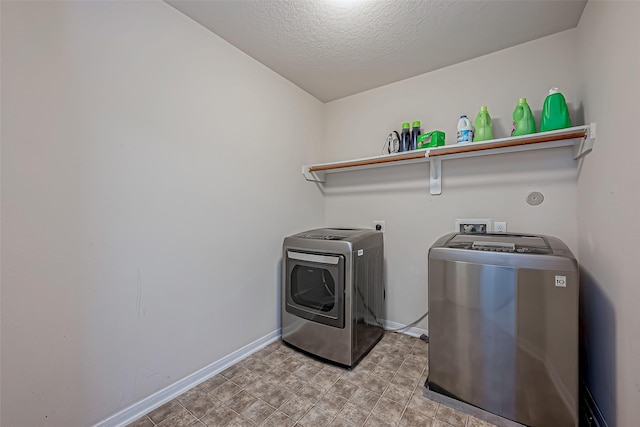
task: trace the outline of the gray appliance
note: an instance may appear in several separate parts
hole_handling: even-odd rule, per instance
[[[308,231],[284,238],[283,247],[281,316],[282,334],[283,341],[301,350],[345,366],[352,366],[382,337],[383,329],[379,321],[383,316],[384,291],[382,278],[383,258],[383,237],[381,232],[367,229],[343,228],[322,228]]]
[[[509,234],[471,234],[453,233],[440,237],[429,250],[429,375],[425,386],[430,390],[462,401],[521,424],[538,427],[577,427],[578,383],[578,265],[568,247],[557,238],[539,235]]]

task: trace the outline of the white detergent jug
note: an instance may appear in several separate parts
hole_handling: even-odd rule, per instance
[[[471,122],[466,115],[461,115],[457,127],[457,143],[461,143],[472,142],[474,133],[473,128]]]

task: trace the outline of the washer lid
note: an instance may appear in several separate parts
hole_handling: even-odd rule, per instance
[[[542,236],[534,235],[512,234],[471,234],[457,233],[449,241],[445,243],[444,247],[458,249],[500,252],[507,252],[537,254],[552,254],[553,252],[546,239]]]

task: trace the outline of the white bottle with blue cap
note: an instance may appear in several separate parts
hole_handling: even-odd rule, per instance
[[[461,115],[457,127],[457,143],[464,143],[473,141],[473,133],[474,135],[473,127],[471,122],[466,115]]]

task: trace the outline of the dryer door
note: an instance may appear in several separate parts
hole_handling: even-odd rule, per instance
[[[286,311],[299,317],[320,323],[344,329],[344,256],[337,254],[320,254],[288,250],[286,264]]]

